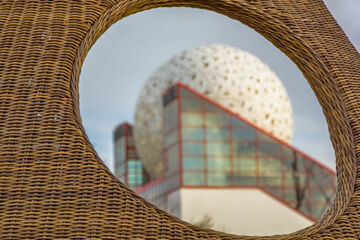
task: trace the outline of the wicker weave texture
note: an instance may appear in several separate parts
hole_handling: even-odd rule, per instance
[[[320,0],[119,0],[2,0],[0,4],[0,239],[221,239],[360,239],[360,110],[360,56]],[[199,228],[178,220],[143,200],[117,180],[102,163],[89,141],[82,126],[79,109],[78,84],[81,67],[88,51],[101,34],[114,23],[124,17],[146,9],[171,6],[186,6],[212,10],[243,22],[260,33],[285,53],[295,62],[308,80],[322,107],[327,120],[337,159],[338,189],[333,207],[319,223],[293,234],[269,237],[240,237]]]

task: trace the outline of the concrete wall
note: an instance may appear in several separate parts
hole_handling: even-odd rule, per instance
[[[269,235],[289,233],[304,228],[313,224],[313,222],[287,206],[275,199],[260,190],[254,189],[180,189],[180,215],[183,220],[194,223],[199,222],[207,215],[213,220],[213,229],[230,233],[249,235]]]

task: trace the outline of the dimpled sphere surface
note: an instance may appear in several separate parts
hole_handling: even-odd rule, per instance
[[[262,62],[257,57],[236,48],[220,45],[210,45],[184,51],[171,59],[156,70],[150,77],[143,88],[137,100],[135,115],[134,133],[137,150],[147,169],[153,177],[161,176],[164,168],[162,161],[162,117],[163,113],[162,100],[162,95],[166,89],[176,82],[180,81],[207,96],[234,112],[286,142],[290,142],[293,130],[293,122],[291,105],[287,93],[278,77]]]

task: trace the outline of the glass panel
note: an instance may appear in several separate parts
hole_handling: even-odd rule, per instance
[[[296,156],[295,160],[297,168],[297,171],[302,172],[306,172],[306,163],[307,159],[304,158],[297,153],[296,152]]]
[[[202,155],[203,153],[203,144],[201,143],[183,143],[183,152],[184,154],[193,155]]]
[[[221,173],[208,173],[208,185],[211,186],[222,186],[231,185],[231,176],[229,174]]]
[[[241,173],[242,174],[235,174],[233,175],[233,179],[234,185],[239,186],[255,186],[257,185],[256,181],[256,177],[255,172],[253,175]]]
[[[300,209],[306,209],[308,208],[304,206],[307,206],[307,202],[306,204],[305,200],[300,200],[302,201],[297,201],[296,203],[296,201],[291,204],[291,206],[292,206],[300,211],[303,211]],[[307,211],[308,213],[308,210]]]
[[[193,127],[199,126],[197,127],[202,127],[203,125],[203,115],[198,113],[182,113],[182,125],[195,126]]]
[[[312,167],[313,173],[325,173],[325,174],[329,172],[326,170],[326,169],[319,165],[315,164],[313,164],[313,169]]]
[[[300,187],[300,180],[298,175],[300,174],[295,173],[291,173],[285,172],[284,175],[285,180],[284,182],[287,187],[293,187],[291,188]]]
[[[298,202],[298,197],[300,198],[300,191],[296,191],[295,189],[286,189],[285,192],[285,200],[288,202]],[[300,202],[301,199],[299,199]]]
[[[309,214],[309,207],[307,203],[303,203],[305,204],[301,204],[298,208],[300,211],[306,214]]]
[[[233,139],[236,141],[255,141],[255,130],[253,129],[233,129]]]
[[[333,198],[334,192],[333,190],[319,189],[312,189],[311,192],[311,196],[312,202],[316,202],[319,203],[321,202],[325,204],[326,203],[330,203]]]
[[[204,168],[204,159],[202,158],[196,158],[184,157],[183,160],[183,164],[184,170],[203,170]]]
[[[182,128],[182,138],[185,140],[189,139],[202,140],[204,137],[204,129],[202,128]]]
[[[184,180],[184,185],[201,186],[205,184],[205,177],[204,173],[186,173],[185,171],[183,182]]]
[[[285,185],[289,187],[305,187],[307,182],[306,181],[306,176],[305,174],[301,174],[294,172],[286,172],[285,174],[284,172],[285,181]]]
[[[226,114],[206,113],[206,125],[207,127],[218,126],[228,126],[229,124],[228,117],[230,117]]]
[[[267,190],[265,191],[267,191],[272,194],[276,197],[279,197],[277,198],[283,199],[282,193],[282,189],[280,188],[273,188],[269,187],[265,189]]]
[[[165,107],[164,112],[164,132],[167,133],[177,127],[178,127],[178,101],[173,101]]]
[[[174,146],[167,150],[166,155],[167,153],[167,173],[171,173],[179,171],[179,161],[178,163],[179,158],[179,154],[178,145],[174,145]]]
[[[267,135],[259,131],[257,131],[257,138],[259,142],[272,143],[277,143],[277,142],[274,138]],[[280,144],[279,142],[278,144]]]
[[[238,144],[233,144],[233,154],[236,155],[255,155],[255,144],[253,143],[236,143]]]
[[[294,154],[295,154],[293,150],[285,146],[283,146],[283,154],[285,158],[292,159],[294,158]]]
[[[132,174],[129,174],[128,177],[129,182],[132,183],[136,181],[136,175]]]
[[[199,98],[195,99],[188,99],[185,98],[181,99],[181,109],[184,111],[195,111],[200,112],[202,111],[203,101],[200,99]]]
[[[305,164],[304,160],[300,159],[285,159],[284,162],[285,165],[284,166],[286,171],[303,172],[303,173],[306,172]]]
[[[178,142],[179,137],[178,136],[178,131],[177,129],[173,131],[172,131],[167,135],[165,137],[164,142],[164,146],[165,148],[168,147],[173,144]]]
[[[205,108],[206,112],[216,112],[224,114],[226,114],[222,109],[218,107],[213,104],[209,103],[205,103]]]
[[[281,173],[263,173],[259,176],[260,180],[260,185],[265,186],[281,186],[282,184],[282,177]]]
[[[281,157],[282,155],[282,146],[279,144],[267,144],[259,143],[258,146],[258,154],[262,156],[272,156]]]
[[[333,176],[329,174],[313,174],[315,175],[311,175],[311,186],[333,186]]]
[[[168,190],[172,190],[180,186],[180,179],[179,175],[174,175],[176,176],[170,177],[171,178],[167,181],[168,187],[167,186]]]
[[[142,170],[142,165],[141,161],[134,161],[130,160],[128,163],[128,165],[129,169],[140,170]]]
[[[312,207],[312,217],[316,219],[321,218],[322,216],[325,212],[328,207],[327,205],[314,205],[314,204],[310,207]]]
[[[281,159],[275,159],[273,158],[261,159],[262,158],[258,159],[259,163],[259,170],[262,171],[282,171],[282,164]]]
[[[136,180],[138,183],[142,183],[142,174],[140,174],[142,173],[138,174]]]
[[[208,140],[220,140],[229,141],[229,137],[230,133],[229,134],[229,129],[225,128],[207,128],[206,131],[206,136]]]
[[[182,87],[181,88],[180,92],[181,96],[181,97],[190,98],[197,99],[200,98],[196,95],[187,90]]]
[[[252,158],[248,158],[244,157],[245,158],[234,158],[233,161],[233,165],[234,171],[255,171],[256,167],[256,159]]]
[[[242,121],[235,117],[233,117],[231,118],[232,126],[235,127],[251,127],[243,121]]]
[[[210,155],[229,155],[230,149],[230,144],[226,143],[207,143],[207,154]]]
[[[228,158],[209,158],[207,159],[208,169],[211,170],[229,170],[231,169],[230,164],[230,159]]]
[[[167,91],[163,97],[163,104],[165,105],[172,101],[172,100],[176,98],[177,92],[177,88],[175,87],[177,86],[173,87]]]
[[[285,159],[284,162],[284,170],[287,171],[297,171],[297,167],[294,160],[292,159]]]

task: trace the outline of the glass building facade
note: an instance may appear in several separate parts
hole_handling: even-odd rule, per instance
[[[330,205],[335,192],[336,177],[334,172],[297,150],[223,107],[182,84],[178,83],[164,95],[165,115],[165,143],[168,171],[175,173],[180,172],[181,186],[190,187],[258,187],[313,219],[319,219]]]
[[[114,137],[115,147],[114,146],[115,156],[114,160],[115,164],[115,174],[120,180],[131,188],[136,189],[142,186],[149,181],[149,175],[145,169],[144,170],[143,164],[138,155],[136,149],[132,132],[132,127],[129,123],[125,123],[120,125],[115,129],[114,133]]]
[[[170,205],[168,196],[179,188],[205,188],[209,189],[226,188],[236,189],[253,188],[259,189],[310,219],[318,221],[331,204],[336,188],[336,176],[334,172],[308,156],[230,111],[205,96],[198,93],[182,83],[177,83],[165,92],[163,99],[164,108],[163,147],[163,159],[166,169],[163,177],[136,190],[142,196],[163,209],[179,217],[178,203]]]

